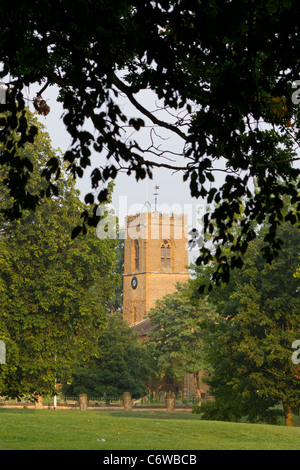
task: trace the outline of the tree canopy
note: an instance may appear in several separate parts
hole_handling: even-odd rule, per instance
[[[205,345],[210,341],[210,337],[205,326],[209,323],[217,321],[218,317],[214,308],[204,299],[193,300],[192,291],[188,284],[177,284],[177,288],[175,292],[167,295],[156,301],[155,307],[150,310],[150,319],[154,329],[149,333],[146,344],[154,360],[156,372],[158,378],[168,375],[177,379],[181,379],[188,373],[193,375],[195,387],[198,397],[200,397],[199,378],[199,374],[210,365],[206,362]]]
[[[300,387],[299,374],[299,366],[292,361],[292,344],[300,335],[298,279],[294,276],[299,264],[300,231],[286,222],[279,229],[279,234],[285,242],[277,259],[270,266],[262,257],[261,248],[267,228],[263,226],[244,258],[244,264],[238,274],[234,275],[228,284],[214,290],[209,296],[209,300],[217,309],[220,321],[216,324],[212,324],[209,330],[212,340],[206,347],[207,359],[210,363],[213,371],[209,379],[212,394],[215,398],[215,402],[204,406],[200,412],[204,412],[204,417],[217,419],[236,420],[246,416],[252,421],[261,420],[272,420],[279,414],[275,407],[279,404],[283,405],[287,425],[292,425],[292,410],[299,410],[299,395]],[[202,270],[199,275],[206,275]],[[197,284],[202,280],[193,281]]]
[[[105,397],[108,399],[122,397],[124,392],[130,392],[134,398],[139,398],[145,395],[147,390],[146,383],[149,378],[151,372],[151,361],[146,349],[139,339],[137,333],[124,322],[120,314],[116,313],[108,318],[107,326],[100,334],[96,347],[96,353],[94,357],[77,367],[74,373],[70,384],[65,383],[63,387],[64,393],[68,395],[84,393],[98,398]]]
[[[34,140],[37,129],[29,124],[25,115],[24,87],[39,82],[41,90],[31,99],[39,114],[51,114],[51,105],[43,97],[49,85],[57,85],[64,110],[63,122],[73,141],[64,156],[72,175],[78,179],[91,164],[91,155],[99,152],[99,162],[90,174],[93,191],[85,196],[89,208],[83,211],[82,223],[75,234],[87,224],[97,224],[95,205],[106,198],[107,183],[122,171],[134,174],[137,180],[152,175],[153,168],[160,167],[182,172],[183,180],[190,185],[192,197],[205,199],[220,205],[204,216],[204,232],[210,232],[213,223],[217,227],[213,252],[210,246],[200,246],[198,263],[208,263],[215,256],[218,262],[213,281],[228,280],[230,268],[240,267],[242,255],[255,235],[251,228],[252,221],[270,221],[269,230],[265,237],[265,258],[270,261],[282,246],[276,230],[283,217],[295,224],[298,216],[291,213],[283,216],[282,196],[288,196],[294,204],[299,204],[298,186],[299,176],[297,148],[299,140],[299,96],[292,83],[298,79],[300,60],[299,25],[300,4],[295,0],[234,0],[230,1],[166,0],[146,2],[123,0],[91,0],[41,1],[30,0],[25,2],[9,2],[1,12],[0,47],[1,79],[7,84],[6,103],[1,105],[6,114],[0,119],[0,139],[4,146],[0,159],[0,164],[10,167],[9,180],[11,194],[16,200],[5,215],[12,218],[19,217],[21,210],[35,207],[42,194],[32,195],[27,186],[32,169],[27,160],[18,158],[19,147]],[[46,192],[53,193],[56,185],[50,182],[51,174],[60,177],[60,165],[55,157],[50,159],[42,174],[48,184]],[[232,241],[230,234],[231,226],[237,223],[240,199],[245,200],[245,210],[240,221],[241,229],[240,236]],[[162,130],[179,139],[178,150],[163,146],[158,138]],[[147,108],[142,100],[143,92],[151,90],[159,104],[155,110]],[[232,255],[229,259],[220,258],[221,244],[230,242]],[[149,129],[150,145],[139,141],[138,134]],[[130,104],[132,111],[128,111],[120,103],[120,96]],[[91,121],[96,132],[88,132],[84,126]],[[225,180],[219,185],[214,177],[221,173]],[[132,133],[128,139],[128,127]]]
[[[70,232],[79,219],[84,206],[79,197],[79,192],[75,190],[73,178],[65,176],[59,180],[59,196],[52,196],[42,200],[35,211],[25,211],[21,220],[9,221],[0,217],[0,339],[5,342],[7,359],[0,371],[0,394],[15,398],[26,394],[30,395],[54,393],[55,378],[70,374],[77,363],[93,354],[98,337],[106,323],[106,316],[113,298],[115,281],[114,269],[116,240],[107,239],[99,240],[94,229],[89,229],[85,235],[72,240],[70,236]],[[40,124],[39,133],[33,144],[27,143],[20,153],[20,158],[27,159],[34,168],[30,181],[30,189],[34,195],[43,188],[45,182],[40,180],[40,170],[44,168],[48,159],[57,153],[52,149],[49,138]],[[6,181],[8,169],[2,168],[0,172],[0,205],[1,209],[11,207],[14,202],[10,196]],[[27,113],[28,121],[38,126],[37,119]]]

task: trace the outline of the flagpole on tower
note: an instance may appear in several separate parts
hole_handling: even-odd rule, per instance
[[[155,212],[157,212],[157,196],[159,195],[158,190],[159,190],[159,186],[156,185],[154,189],[155,189],[154,195],[155,197]]]

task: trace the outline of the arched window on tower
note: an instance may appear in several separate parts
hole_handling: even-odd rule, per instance
[[[138,240],[135,240],[134,244],[135,250],[135,269],[138,270],[139,270],[139,245]]]
[[[161,267],[166,268],[170,268],[171,266],[171,248],[169,242],[166,240],[165,239],[163,243],[161,246]]]

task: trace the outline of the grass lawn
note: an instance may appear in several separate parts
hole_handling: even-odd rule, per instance
[[[197,415],[146,411],[136,412],[59,411],[49,410],[23,410],[1,409],[0,414],[0,450],[255,450],[300,450],[300,427],[289,428],[284,426],[258,425],[254,424],[205,421],[200,420]]]

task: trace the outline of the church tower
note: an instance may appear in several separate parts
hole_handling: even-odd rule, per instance
[[[138,323],[148,317],[150,309],[155,306],[155,301],[167,294],[175,291],[176,282],[186,282],[189,278],[187,266],[188,260],[187,215],[170,215],[157,212],[146,212],[126,217],[123,287],[123,319],[130,324]]]

